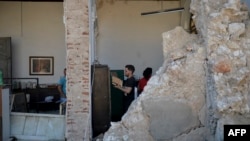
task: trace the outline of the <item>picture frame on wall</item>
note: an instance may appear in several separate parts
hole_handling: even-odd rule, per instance
[[[54,73],[54,57],[52,56],[30,56],[29,59],[29,74],[32,75],[53,75]]]

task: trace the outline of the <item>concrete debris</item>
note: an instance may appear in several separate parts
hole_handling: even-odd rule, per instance
[[[248,11],[245,5],[239,0],[227,0],[223,1],[213,0],[192,0],[190,7],[196,27],[198,31],[198,35],[188,33],[181,27],[177,27],[170,31],[163,33],[163,46],[164,62],[153,77],[150,79],[141,96],[132,103],[127,113],[123,116],[121,121],[112,124],[110,128],[104,135],[103,141],[157,141],[161,140],[168,141],[223,141],[223,125],[228,124],[248,124],[250,121],[249,111],[250,99],[249,79],[250,71],[249,65],[250,52],[249,48],[250,42],[249,37],[249,20]]]

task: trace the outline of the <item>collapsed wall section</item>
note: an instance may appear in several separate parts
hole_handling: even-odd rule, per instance
[[[185,31],[182,27],[177,27],[170,32],[163,33],[163,51],[165,60],[161,68],[156,73],[156,75],[152,76],[140,97],[132,103],[127,113],[123,116],[121,122],[113,123],[111,127],[104,135],[104,140],[135,140],[133,141],[142,140],[173,140],[175,139],[180,141],[188,138],[191,140],[204,140],[207,133],[205,125],[205,70],[204,66],[205,60],[205,48],[200,45],[197,35],[191,35]],[[193,136],[186,136],[190,134]]]
[[[206,140],[211,141],[223,141],[223,125],[228,124],[245,124],[250,122],[249,109],[249,61],[250,54],[249,47],[250,43],[249,34],[249,19],[246,5],[239,0],[192,0],[191,5],[191,9],[198,33],[198,35],[192,35],[183,30],[180,26],[163,34],[163,51],[165,61],[154,76],[150,79],[141,96],[132,103],[128,111],[122,118],[120,122],[113,123],[109,130],[104,134],[104,141],[128,140],[132,141],[145,140],[149,141],[160,140],[183,141],[189,140],[202,141]]]

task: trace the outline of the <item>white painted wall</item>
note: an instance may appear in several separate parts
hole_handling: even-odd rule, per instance
[[[96,57],[100,63],[109,65],[110,69],[123,69],[126,64],[133,64],[136,68],[135,75],[140,78],[145,67],[152,67],[154,72],[163,64],[162,40],[162,33],[172,29],[180,24],[180,12],[162,14],[146,16],[141,16],[141,12],[145,12],[163,9],[174,8],[179,7],[180,3],[177,1],[168,1],[162,3],[158,1],[116,1],[113,3],[109,3],[105,0],[103,4],[98,3],[97,6],[98,30],[98,35],[96,38]],[[57,2],[0,2],[0,37],[4,37],[8,36],[12,37],[13,61],[13,77],[38,77],[41,83],[57,83],[58,79],[63,73],[63,69],[66,65],[66,56],[65,31],[63,21],[63,3]],[[54,56],[54,75],[50,76],[39,76],[29,75],[29,56]]]
[[[13,62],[13,77],[38,77],[41,84],[42,83],[56,83],[61,75],[63,75],[63,69],[66,65],[66,56],[65,33],[63,21],[63,2],[0,2],[0,37],[4,37],[9,36],[12,38]],[[29,75],[29,56],[54,56],[54,75],[44,76]]]
[[[108,64],[111,69],[124,69],[124,65],[129,64],[133,64],[136,70],[134,74],[138,77],[141,77],[143,71],[147,66],[152,67],[154,72],[157,71],[160,66],[162,66],[163,60],[162,37],[162,33],[172,29],[179,25],[180,25],[180,21],[181,13],[179,12],[161,14],[155,15],[141,16],[141,12],[146,12],[158,10],[163,9],[176,8],[180,7],[180,2],[176,1],[166,1],[162,3],[159,1],[120,1],[110,2],[106,1],[103,3],[97,3],[98,32],[96,50],[96,57],[101,64]]]

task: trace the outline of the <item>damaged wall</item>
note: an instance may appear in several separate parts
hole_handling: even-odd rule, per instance
[[[249,109],[249,61],[250,52],[248,48],[250,42],[248,29],[249,25],[249,18],[246,5],[242,4],[240,0],[200,0],[192,0],[191,5],[191,11],[198,31],[198,35],[191,35],[179,27],[167,32],[163,33],[163,41],[164,63],[150,80],[144,90],[143,94],[132,103],[127,113],[123,116],[121,121],[113,123],[109,130],[104,135],[104,141],[128,140],[133,141],[143,140],[152,141],[158,140],[175,141],[202,141],[206,140],[213,141],[223,141],[223,124],[245,124],[250,122]]]
[[[89,45],[89,2],[85,0],[64,0],[64,19],[66,32],[67,58],[66,62],[67,66],[67,99],[66,122],[66,128],[65,135],[68,141],[78,141],[83,140],[88,141],[91,137],[91,115],[90,94],[91,90],[90,79],[90,72],[91,74],[89,55],[90,50]]]
[[[207,79],[207,107],[208,119],[207,124],[213,136],[215,133],[215,140],[223,140],[223,124],[245,124],[250,121],[249,116],[249,74],[249,40],[248,30],[249,24],[249,17],[246,5],[242,4],[240,0],[217,1],[213,0],[208,2],[192,1],[191,9],[195,16],[196,25],[202,38],[207,51],[207,68],[208,72]]]
[[[145,140],[149,141],[158,140],[177,140],[179,141],[183,139],[190,138],[190,140],[204,140],[206,132],[205,123],[205,70],[204,66],[205,58],[205,48],[200,45],[197,35],[189,35],[185,30],[180,27],[178,27],[173,30],[163,34],[164,41],[163,42],[164,50],[163,48],[165,61],[162,66],[150,80],[144,90],[143,94],[133,102],[127,113],[123,116],[121,121],[112,125],[108,132],[105,133],[104,140]],[[176,42],[176,39],[182,40],[184,42]],[[191,134],[193,136],[187,136]]]

